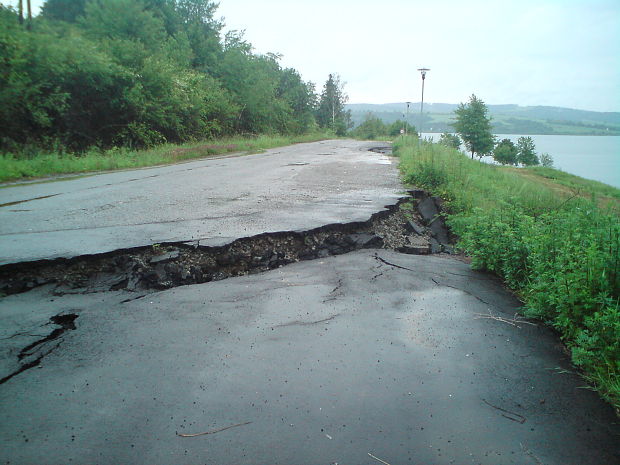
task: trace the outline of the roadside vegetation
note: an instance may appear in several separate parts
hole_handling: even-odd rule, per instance
[[[524,316],[543,320],[557,330],[571,353],[574,364],[579,367],[590,384],[619,411],[620,403],[620,190],[546,167],[506,167],[478,162],[454,148],[419,140],[416,136],[395,140],[394,149],[400,160],[400,167],[406,183],[427,189],[445,199],[448,223],[459,238],[458,247],[471,257],[473,268],[497,273],[524,301]]]
[[[370,112],[365,115],[364,120],[356,127],[349,132],[349,136],[359,139],[366,140],[391,139],[407,132],[407,134],[416,134],[417,132],[415,127],[401,120],[398,120],[390,124],[386,124],[378,117]]]
[[[0,5],[0,180],[62,173],[144,166],[230,150],[219,146],[239,146],[229,151],[260,149],[263,140],[270,146],[290,143],[307,134],[328,133],[343,136],[350,127],[350,114],[343,109],[347,98],[338,74],[330,74],[321,91],[317,93],[314,83],[305,81],[295,69],[281,67],[278,54],[257,54],[240,31],[222,33],[223,23],[217,17],[217,3],[211,0],[47,0],[38,16],[33,18],[23,10],[31,3],[20,0],[18,10]],[[187,150],[187,143],[208,148],[199,151]]]
[[[149,149],[136,150],[125,147],[115,147],[108,149],[92,148],[80,154],[66,153],[47,153],[43,150],[31,156],[15,156],[11,154],[0,155],[0,182],[45,177],[61,174],[72,174],[135,168],[176,163],[181,161],[234,153],[244,154],[255,153],[271,148],[306,142],[311,142],[336,137],[332,132],[317,132],[307,134],[295,135],[258,136],[254,138],[242,137],[234,137],[215,140],[180,144],[162,144]]]

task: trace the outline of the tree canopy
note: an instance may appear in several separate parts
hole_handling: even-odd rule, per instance
[[[518,162],[518,153],[517,148],[513,142],[509,139],[502,139],[495,148],[493,152],[493,157],[495,161],[504,165],[516,165]]]
[[[344,110],[344,106],[348,99],[348,97],[344,91],[344,83],[341,82],[339,75],[334,73],[329,75],[328,79],[325,83],[321,93],[316,114],[317,123],[322,127],[331,129],[338,135],[344,135],[351,126],[350,112]]]
[[[443,133],[442,133],[439,140],[439,144],[449,147],[457,149],[459,149],[461,144],[461,140],[460,140],[459,136],[445,132]]]
[[[488,109],[482,100],[472,94],[468,103],[466,104],[461,103],[454,112],[456,117],[453,126],[464,142],[467,150],[471,152],[473,160],[474,154],[481,158],[491,152],[494,147],[494,137],[491,132],[491,120],[488,114]]]
[[[529,137],[519,137],[517,141],[517,161],[523,165],[528,166],[537,165],[540,163],[537,155],[535,150],[535,146],[534,142],[532,138],[528,136]]]
[[[280,67],[278,55],[253,53],[251,44],[237,31],[222,36],[222,22],[216,18],[217,3],[211,0],[47,0],[40,15],[33,18],[31,31],[19,22],[19,13],[0,4],[0,151],[17,151],[27,145],[79,152],[95,145],[103,148],[115,145],[142,147],[165,142],[178,142],[237,134],[278,133],[301,133],[316,127],[315,114],[317,97],[312,83],[304,81],[295,69]],[[342,85],[337,77],[333,80],[336,114],[336,129],[346,126]]]

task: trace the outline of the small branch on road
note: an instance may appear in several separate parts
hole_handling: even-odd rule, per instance
[[[385,465],[391,465],[387,462],[386,462],[379,458],[375,456],[369,452],[368,455],[372,458],[384,464]]]
[[[475,313],[477,319],[491,319],[497,321],[503,322],[515,327],[520,328],[519,324],[528,324],[534,326],[538,326],[537,324],[520,319],[516,313],[513,318],[509,319],[493,315],[491,311],[488,312],[490,313],[486,314]]]
[[[465,293],[473,297],[483,303],[490,306],[496,306],[488,302],[474,294],[460,287],[454,286],[437,281],[435,278],[431,278],[431,281],[435,283],[436,285],[448,287]]]
[[[177,432],[177,436],[182,437],[195,437],[205,435],[213,434],[224,431],[229,429],[238,427],[250,424],[251,422],[243,422],[245,423],[241,423],[217,429],[199,433],[189,434],[180,434]]]
[[[488,402],[484,399],[482,399],[483,402],[493,408],[498,410],[502,412],[502,416],[508,419],[516,422],[521,424],[525,423],[526,419],[526,418],[519,414],[512,412],[511,412],[500,407],[494,405]]]

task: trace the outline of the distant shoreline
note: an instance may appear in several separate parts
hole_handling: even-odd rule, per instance
[[[503,134],[524,135],[557,135],[620,136],[620,112],[598,112],[558,107],[505,105],[487,105],[491,119],[492,131]],[[457,104],[424,104],[423,118],[421,119],[419,103],[410,104],[408,115],[406,103],[391,103],[380,105],[356,104],[347,104],[346,109],[351,111],[352,120],[355,125],[360,124],[369,113],[379,118],[387,124],[406,119],[417,128],[422,128],[423,132],[441,133],[454,131],[451,126]]]
[[[620,133],[606,134],[591,134],[583,133],[585,134],[565,133],[536,133],[514,132],[499,132],[491,131],[495,135],[508,135],[531,136],[541,135],[552,136],[576,136],[599,137],[616,137],[620,136]],[[442,134],[446,131],[429,131],[425,130],[422,134]],[[448,131],[447,132],[451,134],[455,134],[455,131]]]

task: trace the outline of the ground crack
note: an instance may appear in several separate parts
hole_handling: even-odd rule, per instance
[[[51,317],[49,324],[59,326],[46,336],[30,344],[21,350],[18,355],[18,359],[21,363],[24,359],[31,359],[23,362],[17,370],[0,379],[0,384],[3,384],[15,376],[29,369],[39,365],[44,357],[48,355],[60,345],[64,339],[60,337],[67,331],[76,330],[75,321],[79,315],[71,313],[72,314],[60,314]],[[52,342],[57,342],[54,344],[49,344]]]
[[[292,326],[309,326],[327,322],[332,320],[336,318],[340,314],[336,314],[329,317],[320,320],[304,322],[304,321],[295,320],[290,322],[274,326],[273,328],[276,328]]]
[[[396,268],[413,272],[418,272],[418,271],[408,268],[398,265],[392,263],[385,260],[377,255],[375,255],[374,258],[379,261],[389,266]]]
[[[371,216],[367,221],[331,224],[304,231],[287,231],[266,233],[238,239],[224,246],[203,246],[197,241],[190,243],[186,241],[165,243],[118,250],[101,254],[18,263],[0,266],[0,296],[21,293],[43,285],[52,285],[50,292],[55,295],[80,294],[114,291],[128,291],[143,295],[150,291],[163,290],[184,285],[197,284],[266,271],[300,261],[318,259],[364,249],[389,249],[411,254],[424,254],[449,250],[448,246],[436,247],[436,234],[419,224],[425,221],[415,210],[426,198],[416,190],[414,195],[401,198],[398,202]],[[334,298],[337,287],[329,297]],[[380,260],[398,268],[405,268]],[[125,303],[134,299],[125,299]]]

